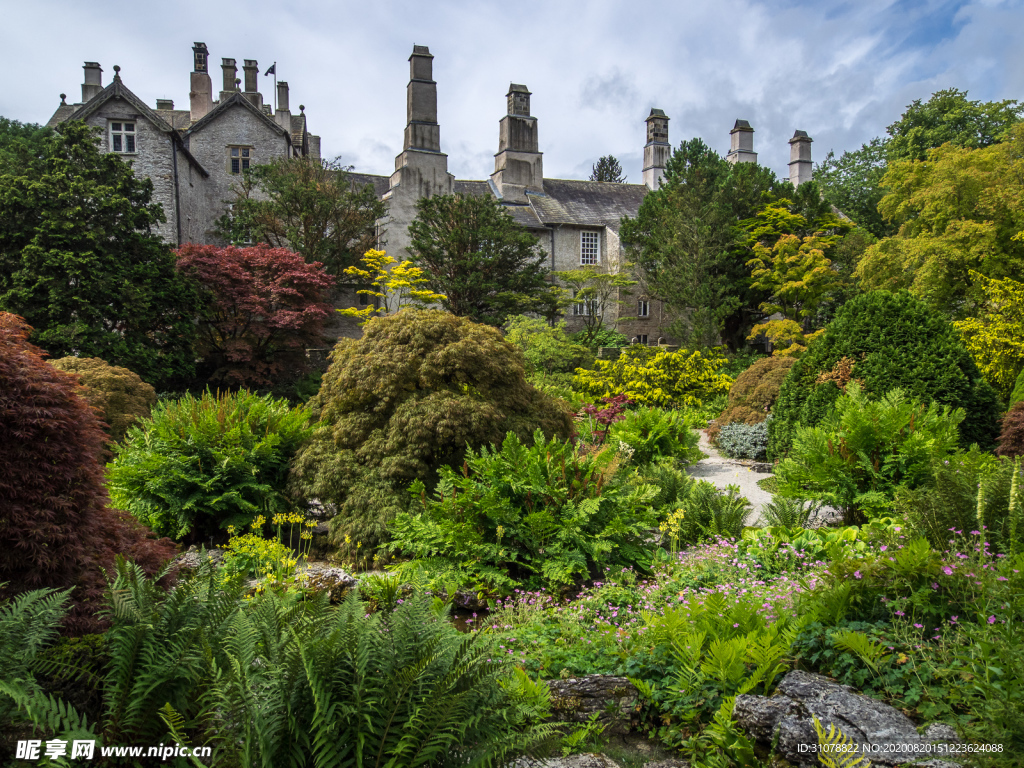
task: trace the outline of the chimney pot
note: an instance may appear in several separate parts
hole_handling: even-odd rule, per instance
[[[236,61],[232,58],[222,58],[223,88],[223,92],[230,92],[235,90],[237,71]]]
[[[259,73],[257,60],[244,60],[244,64],[243,68],[244,74],[244,89],[246,93],[254,93],[258,91],[258,75]]]
[[[208,73],[208,50],[205,42],[196,42],[193,47],[194,55],[194,72],[199,73]]]
[[[174,110],[174,104],[173,100],[169,99],[156,99],[156,110]]]

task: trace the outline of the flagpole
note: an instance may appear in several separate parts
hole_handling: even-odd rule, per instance
[[[277,62],[275,61],[267,71],[265,74],[273,74],[274,78],[274,89],[273,87],[274,94],[273,96],[275,116],[277,111],[278,106],[277,101],[277,79],[276,66]]]

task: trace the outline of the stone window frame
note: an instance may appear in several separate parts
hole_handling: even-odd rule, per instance
[[[581,266],[595,266],[600,264],[600,250],[601,240],[599,231],[580,231],[580,262]]]
[[[638,334],[636,338],[639,345],[648,346],[648,334]]]
[[[650,304],[649,299],[638,299],[638,307],[637,316],[643,318],[650,317]]]
[[[254,147],[251,145],[242,145],[228,145],[226,148],[226,162],[227,174],[235,176],[239,176],[251,167],[253,158],[253,151]],[[237,171],[233,169],[233,163],[237,160],[240,168]],[[238,152],[237,156],[232,153]]]
[[[603,309],[598,299],[593,298],[573,303],[573,317],[603,316]]]
[[[131,155],[138,154],[138,140],[137,121],[133,119],[109,119],[108,124],[108,132],[110,143],[110,149],[111,153]]]

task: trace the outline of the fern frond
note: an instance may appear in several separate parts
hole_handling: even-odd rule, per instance
[[[827,768],[871,768],[872,764],[867,758],[857,751],[858,746],[833,723],[830,723],[827,733],[817,716],[812,716],[819,746],[818,757],[821,763]]]

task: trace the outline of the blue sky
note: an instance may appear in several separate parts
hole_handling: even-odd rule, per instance
[[[671,143],[698,136],[724,155],[735,118],[751,122],[760,162],[786,175],[789,138],[797,128],[814,138],[813,157],[858,147],[898,118],[907,104],[943,88],[958,87],[980,100],[1024,99],[1024,0],[971,2],[752,2],[748,0],[705,2],[501,2],[466,0],[373,3],[251,0],[247,3],[183,0],[171,5],[37,0],[5,8],[0,44],[12,73],[0,91],[0,115],[27,122],[46,122],[64,93],[79,101],[83,60],[100,61],[106,84],[118,63],[125,84],[149,104],[164,97],[187,109],[193,41],[207,42],[216,83],[221,57],[258,59],[261,71],[277,60],[279,76],[290,83],[293,110],[304,103],[311,130],[323,136],[323,151],[362,171],[389,174],[401,148],[409,54],[414,43],[431,47],[438,86],[442,149],[449,154],[449,169],[460,178],[485,178],[490,174],[509,81],[530,87],[547,177],[585,178],[599,155],[616,154],[631,182],[640,180],[644,119],[653,105],[669,114]]]

